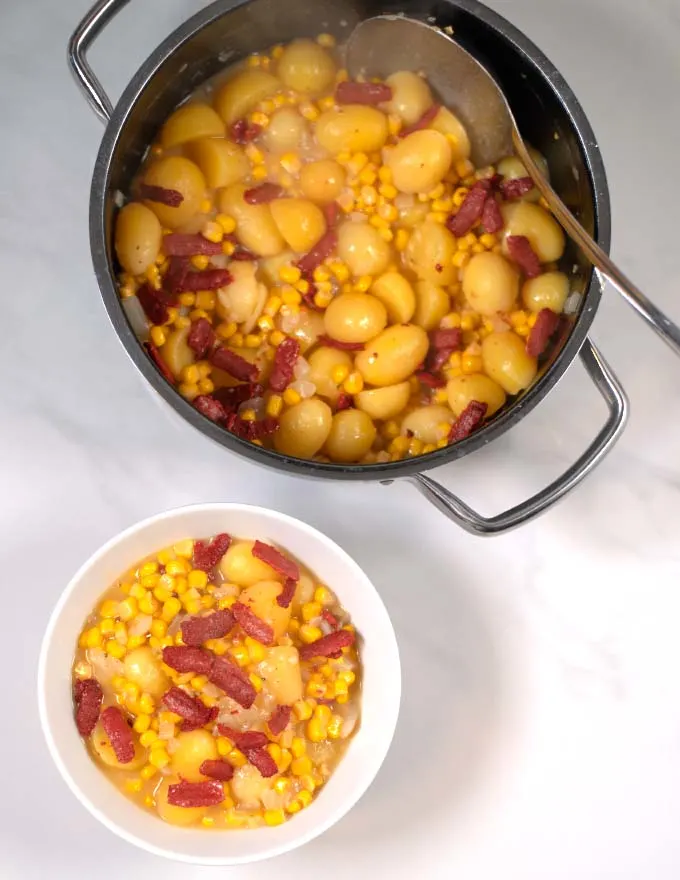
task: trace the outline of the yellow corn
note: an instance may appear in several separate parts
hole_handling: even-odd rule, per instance
[[[298,720],[303,721],[308,720],[312,715],[312,708],[308,702],[304,700],[298,700],[293,705],[293,710]]]
[[[169,762],[169,756],[165,747],[151,749],[149,756],[149,763],[156,768],[161,769],[165,767]]]
[[[408,231],[405,229],[399,229],[396,233],[394,241],[396,250],[402,253],[406,248],[408,244],[410,236]]]
[[[234,218],[224,213],[218,213],[215,220],[221,228],[224,234],[230,234],[234,232],[236,228],[236,222]]]
[[[300,777],[310,773],[313,765],[309,757],[305,755],[294,759],[291,764],[291,772],[296,776]]]
[[[167,623],[170,623],[182,609],[182,603],[177,597],[171,597],[164,602],[161,612],[162,620]]]
[[[140,735],[140,743],[143,747],[148,748],[155,742],[159,739],[158,734],[152,730],[148,730]]]
[[[302,399],[299,393],[294,389],[289,387],[284,391],[283,395],[283,399],[285,403],[289,406],[293,406],[299,403]]]
[[[216,326],[216,333],[219,338],[223,340],[229,340],[237,331],[237,326],[235,322],[222,322]]]
[[[282,410],[283,404],[283,398],[277,394],[273,394],[267,402],[266,411],[267,415],[275,418],[279,416]]]
[[[309,644],[321,638],[322,633],[319,627],[308,624],[305,624],[300,627],[299,634],[301,640],[307,644]]]
[[[207,586],[208,580],[207,573],[199,569],[191,569],[187,575],[187,579],[189,587],[199,589],[203,589]]]
[[[246,757],[239,749],[232,748],[227,757],[229,761],[233,766],[238,767],[244,766],[248,762]]]
[[[276,826],[282,824],[285,820],[285,811],[280,807],[279,809],[270,809],[264,811],[264,820],[266,825],[271,826]]]
[[[115,631],[115,625],[113,619],[105,618],[99,625],[99,629],[100,633],[104,636],[110,636],[114,635]]]
[[[357,394],[363,390],[364,384],[363,378],[357,370],[349,374],[349,375],[343,384],[344,391],[349,394]]]

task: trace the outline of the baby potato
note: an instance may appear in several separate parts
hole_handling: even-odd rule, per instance
[[[247,115],[259,102],[281,89],[282,84],[278,78],[260,68],[248,68],[236,74],[217,90],[214,97],[214,107],[224,122],[228,126]]]
[[[234,218],[237,224],[236,237],[243,246],[257,255],[263,257],[275,256],[285,248],[285,243],[273,218],[269,204],[263,204],[251,205],[245,202],[243,196],[247,187],[242,184],[235,184],[220,191],[219,200],[220,210]]]
[[[277,646],[268,649],[265,658],[258,666],[258,673],[265,682],[269,691],[280,705],[291,705],[302,697],[302,683],[298,649],[292,646]]]
[[[442,319],[450,310],[451,304],[449,295],[444,288],[429,281],[419,281],[416,285],[416,309],[413,318],[413,322],[427,331],[433,330],[438,326]]]
[[[154,262],[160,250],[162,235],[162,227],[155,213],[149,208],[138,202],[131,202],[122,207],[116,218],[115,233],[115,246],[116,254],[123,270],[134,275],[143,274]]]
[[[254,545],[254,541],[238,541],[231,545],[219,565],[220,571],[226,582],[245,588],[250,587],[261,582],[275,580],[276,576],[270,566],[253,556],[252,549]]]
[[[346,263],[352,274],[356,277],[364,275],[376,275],[385,271],[390,260],[391,254],[390,246],[381,236],[376,228],[366,223],[357,223],[349,221],[342,224],[338,230],[338,243],[337,248],[338,256]]]
[[[160,348],[158,352],[175,377],[178,378],[185,367],[193,363],[195,359],[195,354],[192,349],[188,347],[188,339],[189,327],[171,331],[168,335],[164,344]]]
[[[456,416],[460,416],[470,402],[475,401],[488,404],[485,419],[490,417],[504,405],[506,397],[502,387],[491,378],[481,373],[474,373],[461,375],[453,378],[447,383],[447,393],[449,405]]]
[[[305,253],[312,249],[326,232],[326,223],[324,215],[320,208],[310,200],[297,198],[279,198],[270,203],[271,214],[279,232],[290,248],[299,253]]]
[[[365,389],[355,395],[354,400],[356,407],[364,412],[373,419],[378,420],[392,419],[404,410],[410,398],[411,389],[409,381],[406,381],[379,388]]]
[[[385,306],[389,322],[394,324],[410,322],[416,308],[416,298],[413,288],[410,283],[401,273],[394,271],[388,271],[375,280],[369,292]]]
[[[424,77],[410,71],[399,71],[387,77],[386,83],[392,90],[392,99],[383,106],[388,113],[398,115],[407,126],[415,124],[433,104],[433,99],[431,91]]]
[[[119,761],[101,722],[98,722],[91,735],[91,744],[94,751],[98,758],[107,766],[117,769],[122,769],[131,771],[140,769],[144,764],[146,760],[146,752],[133,732],[134,752],[133,760],[122,765]]]
[[[269,123],[263,135],[264,142],[268,150],[273,153],[281,153],[297,150],[307,129],[307,123],[295,107],[285,106],[276,111],[271,117]]]
[[[431,129],[423,129],[412,133],[401,139],[395,147],[389,151],[386,163],[392,172],[394,186],[403,193],[412,194],[429,192],[443,179],[450,167],[452,159],[452,150],[448,139],[441,133]]]
[[[525,236],[529,241],[534,251],[542,263],[557,261],[562,256],[565,246],[565,236],[557,221],[544,209],[539,205],[526,202],[511,202],[501,206],[501,211],[505,224],[503,232],[502,249],[504,254],[508,255],[507,240],[508,236]]]
[[[157,698],[163,695],[170,686],[168,678],[163,671],[160,661],[153,653],[152,649],[147,646],[141,646],[127,653],[124,660],[125,674],[128,679],[138,685],[141,690]]]
[[[161,819],[169,824],[179,826],[186,826],[197,823],[206,813],[206,807],[181,807],[167,803],[169,786],[182,782],[179,776],[163,777],[155,792],[156,808]]]
[[[346,351],[324,346],[320,346],[309,357],[310,372],[309,380],[314,383],[318,395],[334,404],[340,393],[339,385],[333,380],[333,371],[338,367],[344,367],[349,374],[352,368],[352,359]]]
[[[359,461],[371,448],[377,433],[374,423],[367,413],[359,409],[347,409],[337,412],[334,416],[330,432],[324,448],[326,453],[332,461],[346,463]]]
[[[323,315],[316,311],[307,309],[300,312],[297,326],[289,335],[293,336],[299,343],[300,349],[303,354],[317,342],[319,336],[325,332]]]
[[[212,189],[228,187],[246,178],[250,172],[250,164],[242,148],[238,145],[224,138],[210,138],[198,139],[187,144],[184,149],[187,156],[196,163],[203,173],[208,187]]]
[[[363,343],[375,337],[387,325],[387,312],[385,306],[375,297],[365,293],[346,293],[334,298],[327,307],[324,316],[324,323],[327,334],[332,338],[344,343]]]
[[[261,301],[267,294],[266,287],[257,281],[255,263],[247,261],[238,261],[230,263],[230,271],[233,277],[232,282],[226,286],[217,290],[218,315],[227,322],[233,321],[239,324],[246,322],[253,314]]]
[[[275,638],[279,639],[286,632],[291,616],[291,607],[284,608],[278,605],[276,601],[282,589],[281,582],[277,580],[266,580],[257,583],[242,590],[239,596],[239,601],[249,606],[256,615],[270,625],[274,631]],[[272,569],[270,576],[274,575]]]
[[[452,150],[452,162],[469,158],[471,151],[471,145],[465,128],[455,115],[445,107],[441,107],[439,111],[431,124],[431,128],[446,136]]]
[[[342,166],[334,160],[328,159],[307,163],[301,168],[299,179],[303,195],[315,202],[327,204],[335,200],[340,194],[345,186],[346,174]]]
[[[157,160],[150,165],[144,175],[144,183],[180,192],[184,200],[176,207],[149,200],[145,203],[156,215],[163,226],[175,229],[190,221],[199,211],[206,188],[205,178],[197,165],[188,159],[181,156],[168,156]]]
[[[464,270],[462,284],[464,294],[468,303],[473,310],[485,316],[490,316],[500,312],[510,312],[515,306],[519,290],[519,274],[513,265],[500,254],[484,252],[474,255]]]
[[[250,764],[245,764],[236,770],[230,784],[231,791],[239,806],[245,809],[256,809],[261,806],[261,798],[271,787],[271,781],[260,774],[256,767]]]
[[[320,94],[328,90],[335,80],[336,66],[330,54],[316,42],[308,39],[297,39],[288,44],[281,55],[276,71],[286,87],[306,95]]]
[[[295,261],[296,257],[292,250],[286,250],[272,257],[260,261],[259,270],[262,280],[270,286],[276,286],[281,284],[280,271],[281,268]]]
[[[401,424],[401,434],[415,437],[427,444],[436,444],[440,439],[444,439],[449,432],[443,433],[442,425],[450,426],[455,418],[449,407],[433,404],[416,408],[405,417]]]
[[[547,308],[559,314],[563,311],[565,303],[569,294],[569,278],[562,272],[547,272],[537,277],[527,280],[522,287],[522,300],[524,305],[529,311],[537,313],[543,309]]]
[[[171,757],[171,768],[173,773],[190,782],[198,782],[205,779],[199,768],[204,761],[217,759],[218,755],[215,739],[207,730],[199,729],[180,733],[176,737],[174,750]]]
[[[390,326],[367,344],[364,350],[358,353],[354,364],[368,384],[378,386],[388,386],[397,384],[407,379],[424,359],[430,346],[427,334],[422,328],[412,324]]]
[[[537,372],[537,360],[526,353],[525,341],[511,331],[490,333],[482,342],[482,359],[485,372],[509,394],[515,395],[530,385]]]
[[[413,230],[404,254],[405,265],[417,275],[419,279],[440,286],[448,285],[456,280],[458,270],[453,266],[452,259],[456,249],[456,242],[454,236],[444,225],[431,221],[426,221]]]
[[[223,121],[213,108],[204,103],[195,102],[181,106],[167,119],[161,130],[160,141],[163,149],[168,150],[199,138],[215,138],[224,137],[225,129]]]
[[[381,150],[386,142],[388,134],[387,119],[384,113],[371,106],[359,105],[347,105],[323,112],[315,123],[315,135],[320,146],[333,155],[344,151],[355,152],[371,152]]]
[[[424,222],[430,209],[430,202],[425,202],[415,201],[411,204],[400,204],[398,208],[399,213],[398,220],[398,224],[407,228],[412,229],[418,226]]]
[[[308,398],[284,411],[279,421],[279,429],[274,436],[274,444],[277,451],[285,455],[306,459],[312,458],[323,446],[331,429],[332,413],[329,405],[317,398]]]

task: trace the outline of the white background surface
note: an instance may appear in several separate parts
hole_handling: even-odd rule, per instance
[[[0,5],[0,257],[3,308],[0,383],[0,565],[5,603],[0,637],[2,777],[0,792],[0,876],[4,880],[145,877],[156,871],[168,880],[229,876],[235,880],[397,877],[534,880],[676,880],[680,872],[680,620],[680,462],[680,364],[608,290],[592,333],[631,395],[632,418],[624,438],[604,465],[560,507],[518,533],[484,542],[461,533],[410,488],[306,483],[248,466],[155,406],[109,327],[92,273],[86,232],[90,172],[103,130],[75,90],[65,64],[65,42],[89,0],[4,0]],[[155,511],[200,500],[236,500],[268,505],[310,521],[344,546],[375,580],[393,617],[404,663],[404,701],[395,744],[373,788],[343,822],[309,847],[268,864],[224,871],[177,866],[149,857],[111,836],[77,804],[51,764],[39,730],[34,691],[38,645],[53,603],[79,563],[116,531]],[[490,4],[526,31],[558,66],[581,100],[599,138],[610,180],[613,210],[613,254],[649,294],[680,321],[680,254],[677,243],[677,181],[680,12],[676,0],[492,0]],[[547,483],[586,445],[605,417],[600,399],[576,364],[556,391],[509,436],[436,475],[484,511],[495,512]],[[152,48],[201,3],[197,0],[135,0],[92,51],[92,63],[114,98]]]

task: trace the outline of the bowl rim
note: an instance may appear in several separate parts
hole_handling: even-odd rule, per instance
[[[132,524],[110,538],[89,556],[69,581],[52,609],[41,643],[36,679],[39,721],[51,759],[74,796],[104,827],[127,842],[154,855],[187,864],[223,867],[257,863],[299,848],[322,834],[343,818],[360,800],[374,781],[390,749],[396,729],[400,710],[402,686],[401,662],[396,634],[388,611],[378,590],[359,564],[335,541],[316,528],[294,517],[266,507],[236,502],[206,502],[175,507],[147,517]],[[260,853],[231,857],[191,855],[158,846],[122,827],[94,804],[76,782],[60,752],[52,725],[46,699],[47,659],[61,616],[78,584],[94,565],[120,544],[147,526],[187,514],[210,512],[246,511],[252,515],[260,515],[288,524],[341,557],[373,593],[381,612],[385,646],[392,656],[394,675],[390,713],[381,722],[382,735],[372,756],[369,768],[359,786],[333,808],[323,820],[298,837],[272,845]],[[83,749],[83,758],[90,760]],[[343,766],[341,760],[335,772]]]

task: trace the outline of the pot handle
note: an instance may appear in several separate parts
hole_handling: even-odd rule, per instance
[[[113,112],[113,106],[97,77],[93,72],[86,58],[87,50],[92,42],[120,10],[127,4],[130,0],[99,0],[86,14],[73,33],[68,43],[68,62],[77,83],[95,114],[107,125]]]
[[[608,405],[609,416],[605,424],[587,450],[564,473],[548,486],[527,500],[504,512],[492,517],[485,517],[476,512],[455,495],[427,476],[418,474],[408,477],[433,505],[448,517],[473,535],[486,536],[502,534],[533,519],[548,509],[579,484],[603,459],[619,438],[625,426],[629,412],[628,400],[617,378],[598,350],[588,338],[579,352],[583,365]]]

